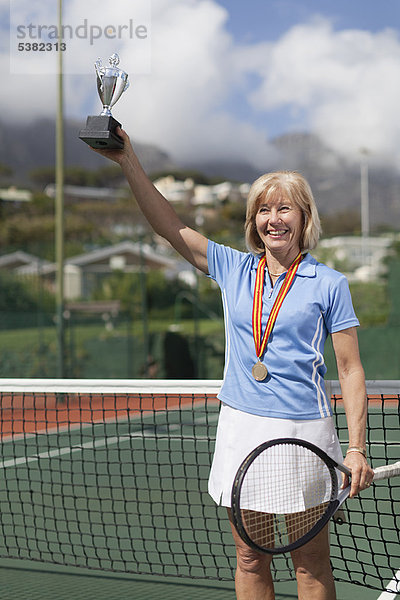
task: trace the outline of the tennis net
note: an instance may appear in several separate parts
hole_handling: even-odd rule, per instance
[[[235,565],[235,552],[225,509],[215,506],[207,493],[207,481],[214,446],[219,407],[216,395],[220,386],[218,381],[0,380],[1,435],[0,518],[0,557],[122,573],[233,580]],[[400,480],[376,483],[358,497],[347,502],[341,514],[343,523],[332,522],[332,563],[336,579],[382,590],[400,587],[400,564],[399,523]],[[400,382],[374,382],[368,384],[369,411],[368,428],[368,450],[372,467],[400,460]],[[337,383],[331,381],[330,388],[339,437],[345,448],[347,432],[343,407]],[[286,581],[294,578],[288,556],[274,558],[275,581]]]

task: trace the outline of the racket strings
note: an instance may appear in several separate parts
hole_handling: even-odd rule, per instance
[[[242,483],[240,506],[242,524],[249,538],[261,548],[282,548],[289,546],[305,536],[324,515],[332,496],[332,477],[329,469],[322,459],[307,448],[301,446],[288,444],[280,444],[267,448],[257,456],[248,469]]]
[[[259,546],[263,548],[282,548],[290,545],[305,536],[311,530],[324,514],[329,503],[324,503],[300,513],[286,514],[288,515],[262,513],[245,510],[242,511],[242,521],[247,532],[251,539]]]

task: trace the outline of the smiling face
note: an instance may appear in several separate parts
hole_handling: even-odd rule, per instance
[[[291,261],[296,257],[300,250],[300,241],[303,229],[303,215],[301,209],[293,202],[287,199],[280,193],[274,197],[266,199],[261,199],[255,216],[255,224],[257,232],[265,247],[267,254]]]
[[[263,174],[251,186],[247,199],[245,228],[246,244],[248,249],[255,255],[265,252],[270,247],[273,252],[277,251],[283,253],[280,257],[284,259],[284,252],[292,252],[297,243],[304,254],[316,246],[321,232],[319,216],[310,186],[304,177],[296,171],[277,171]],[[269,219],[271,213],[269,233],[264,221]],[[292,218],[301,220],[301,224],[292,222]],[[276,208],[276,214],[273,213]]]

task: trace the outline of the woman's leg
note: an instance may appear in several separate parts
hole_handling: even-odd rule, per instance
[[[231,512],[228,508],[228,513],[231,524],[232,531],[236,547],[237,561],[237,567],[235,581],[235,585],[237,600],[275,600],[274,590],[270,567],[272,556],[254,551],[240,538],[232,522]]]
[[[309,542],[291,553],[297,580],[298,588],[298,596],[299,600],[336,600],[335,586],[330,563],[329,532],[329,523],[318,535]]]

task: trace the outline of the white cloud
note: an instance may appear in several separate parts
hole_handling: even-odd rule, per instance
[[[226,30],[227,11],[213,0],[157,0],[152,3],[151,33],[152,39],[152,56],[150,73],[141,75],[136,74],[140,57],[128,43],[118,48],[121,58],[120,66],[130,73],[131,86],[112,112],[134,139],[156,144],[167,151],[178,161],[225,159],[243,159],[260,166],[264,165],[270,154],[266,132],[258,129],[244,118],[237,118],[223,106],[242,83],[243,72],[235,66],[236,54],[233,40]],[[10,75],[7,84],[8,93],[2,100],[2,110],[12,118],[26,119],[55,114],[56,82],[54,76],[24,74],[20,76]],[[96,43],[95,48],[86,48],[85,53],[68,59],[87,63],[92,71],[92,77],[65,76],[65,105],[67,115],[84,120],[87,114],[99,114],[101,107],[97,93],[93,64],[98,55],[108,57],[103,47]],[[69,14],[79,16],[82,6],[80,0],[69,0]],[[0,64],[7,71],[8,56],[1,55]],[[117,14],[122,22],[129,17],[129,12]]]
[[[328,20],[319,19],[309,23],[294,27],[271,48],[267,62],[258,72],[263,81],[251,95],[251,101],[254,109],[267,112],[285,106],[294,111],[298,110],[304,122],[300,125],[317,133],[331,146],[344,154],[357,160],[360,147],[368,148],[376,160],[386,161],[391,157],[400,162],[398,143],[400,131],[398,115],[398,99],[400,95],[400,41],[395,31],[389,30],[376,33],[354,30],[334,31]]]
[[[152,0],[150,72],[138,74],[141,56],[128,41],[120,46],[121,66],[130,73],[131,86],[112,111],[135,140],[153,143],[168,151],[177,161],[225,159],[245,160],[260,168],[270,164],[271,150],[268,141],[268,126],[278,114],[280,121],[285,111],[288,116],[286,129],[311,130],[320,135],[326,143],[339,151],[356,158],[360,147],[364,147],[381,160],[392,158],[400,164],[398,102],[400,95],[400,40],[391,29],[375,33],[358,30],[335,31],[328,19],[321,18],[290,28],[277,42],[237,45],[227,30],[228,12],[214,0]],[[0,70],[2,77],[1,113],[9,119],[26,120],[55,114],[57,88],[54,76],[10,75],[8,49],[2,44],[0,48]],[[105,60],[110,53],[107,47],[96,44],[70,59],[89,65],[90,76],[65,76],[65,104],[67,116],[76,118],[84,123],[87,114],[98,114],[102,108],[97,94],[93,62],[100,54]],[[81,15],[82,0],[69,0],[70,9],[77,18]],[[129,18],[128,10],[117,13],[121,22]],[[240,112],[235,104],[239,100]],[[1,10],[5,0],[0,0]]]
[[[225,10],[210,0],[200,1],[165,0],[157,3],[158,12],[153,14],[153,53],[151,77],[144,77],[132,82],[132,89],[127,92],[128,97],[121,101],[118,112],[125,126],[140,139],[154,142],[169,150],[180,160],[224,158],[246,159],[256,164],[265,164],[268,154],[267,136],[243,120],[236,118],[224,109],[224,104],[240,83],[242,74],[235,68],[233,40],[225,31],[225,23],[228,16]]]

